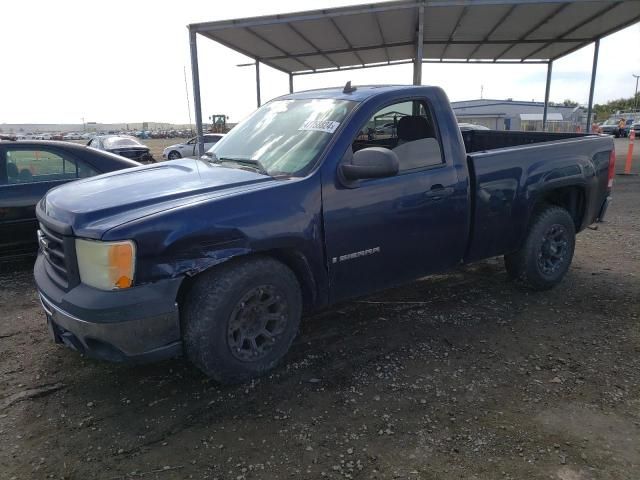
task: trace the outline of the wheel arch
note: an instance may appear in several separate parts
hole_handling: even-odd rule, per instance
[[[313,310],[319,303],[318,285],[315,278],[310,264],[307,258],[299,249],[293,248],[276,248],[268,250],[237,252],[230,252],[221,257],[215,263],[197,271],[187,272],[177,294],[177,300],[178,304],[182,303],[195,281],[203,274],[224,265],[229,265],[234,262],[246,261],[252,258],[263,257],[270,257],[278,261],[288,267],[293,273],[298,281],[301,289],[303,304],[303,308],[305,312]]]
[[[585,186],[581,185],[564,185],[562,186],[556,186],[548,188],[540,192],[529,213],[529,223],[534,216],[536,212],[548,205],[553,205],[563,208],[568,211],[573,220],[577,232],[582,230],[586,211],[586,193]]]

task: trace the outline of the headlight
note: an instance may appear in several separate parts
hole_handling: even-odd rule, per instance
[[[128,288],[132,286],[135,272],[135,258],[136,250],[134,241],[106,242],[76,239],[76,253],[80,278],[84,284],[103,290],[112,290]]]

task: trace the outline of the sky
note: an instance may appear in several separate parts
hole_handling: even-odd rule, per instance
[[[186,67],[190,103],[192,94],[187,24],[193,23],[364,3],[356,0],[272,0],[268,2],[260,0],[182,0],[178,2],[131,0],[9,0],[3,3],[0,42],[4,67],[0,82],[0,123],[79,123],[83,121],[100,123],[143,122],[189,123],[184,72]],[[482,86],[484,98],[528,100],[544,100],[546,65],[444,65],[424,64],[423,84],[442,86],[452,101],[479,98]],[[251,59],[201,37],[198,42],[203,115],[226,114],[236,123],[256,108],[254,67],[237,67]],[[632,73],[640,74],[640,25],[636,24],[601,41],[595,103],[633,95],[635,84]],[[551,101],[570,99],[587,104],[593,48],[589,46],[554,63]],[[342,85],[349,79],[355,84],[411,83],[411,64],[295,77],[295,90]],[[278,71],[262,66],[262,102],[288,92],[288,76]]]

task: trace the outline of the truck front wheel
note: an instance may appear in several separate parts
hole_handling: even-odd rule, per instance
[[[522,284],[535,290],[546,290],[552,288],[562,280],[569,268],[574,253],[575,243],[575,226],[571,215],[563,208],[555,206],[549,206],[538,211],[534,216],[525,241],[521,249],[504,257],[506,269],[511,278]]]
[[[207,375],[222,383],[239,383],[260,375],[273,368],[286,353],[297,333],[302,309],[302,301],[300,287],[293,272],[283,264],[268,257],[254,257],[246,259],[233,260],[199,276],[185,297],[181,311],[184,348],[189,359]]]

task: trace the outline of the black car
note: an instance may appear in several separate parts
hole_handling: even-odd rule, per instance
[[[74,143],[47,141],[20,141],[12,142],[2,141],[0,145],[0,258],[5,259],[26,254],[37,253],[37,222],[35,214],[35,206],[48,190],[70,181],[140,165],[139,163],[110,153],[97,151]]]
[[[112,153],[143,163],[155,163],[156,161],[150,153],[150,148],[143,144],[137,139],[133,137],[121,135],[100,135],[93,138],[88,142],[87,146]]]

